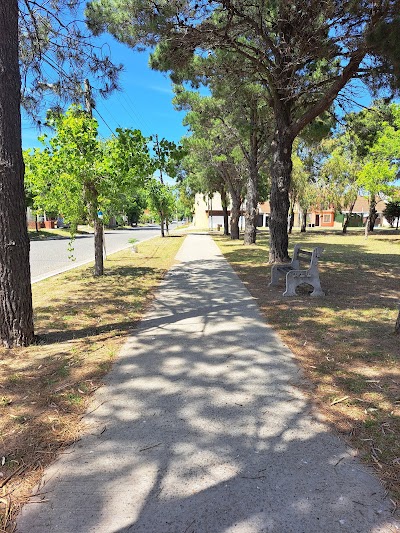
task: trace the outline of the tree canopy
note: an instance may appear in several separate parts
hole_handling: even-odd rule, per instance
[[[302,130],[329,107],[349,81],[356,76],[376,91],[390,87],[388,92],[397,90],[396,66],[399,56],[399,47],[390,50],[380,44],[380,37],[384,31],[387,39],[395,37],[400,6],[399,1],[375,2],[355,2],[351,0],[340,2],[295,1],[227,0],[217,2],[206,0],[197,1],[145,2],[141,0],[93,0],[88,4],[87,13],[90,28],[97,34],[107,30],[119,40],[139,49],[148,46],[157,46],[156,68],[171,72],[174,78],[186,76],[191,63],[220,50],[232,53],[243,59],[243,77],[266,88],[266,102],[272,109],[274,134],[271,145],[271,176],[270,261],[286,261],[288,257],[287,219],[292,165],[291,156],[293,140]]]
[[[126,208],[153,169],[146,141],[139,130],[117,130],[117,135],[104,143],[98,138],[97,121],[77,106],[73,106],[64,114],[51,112],[48,116],[48,123],[54,130],[53,136],[44,135],[40,138],[45,148],[25,152],[26,170],[26,182],[36,207],[60,213],[73,223],[72,228],[84,217],[95,225],[95,246],[98,231],[102,233],[101,221],[98,212],[112,214]],[[95,249],[95,273],[102,275],[102,242]],[[98,235],[100,242],[103,235]]]
[[[38,116],[44,105],[48,108],[56,108],[62,105],[83,101],[83,80],[88,77],[99,96],[106,96],[118,87],[118,76],[122,66],[113,64],[107,46],[95,39],[82,19],[83,0],[52,0],[52,3],[42,0],[26,0],[18,2],[19,12],[19,56],[21,80],[21,102],[26,111],[38,122]]]

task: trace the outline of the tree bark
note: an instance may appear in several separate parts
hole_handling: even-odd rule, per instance
[[[161,237],[165,237],[164,223],[164,219],[161,215],[160,221],[161,231]]]
[[[301,232],[306,232],[307,220],[307,210],[303,210],[302,213],[301,231],[300,229]]]
[[[259,179],[258,166],[258,156],[259,146],[257,134],[257,112],[256,108],[253,108],[251,114],[250,143],[250,148],[248,156],[248,162],[249,170],[246,191],[246,208],[245,221],[244,244],[249,245],[256,243],[256,233],[258,210],[258,183]]]
[[[351,205],[350,205],[348,213],[346,215],[342,230],[343,234],[346,234],[350,219],[351,215],[353,211],[356,199],[355,200]]]
[[[365,237],[367,238],[370,232],[374,231],[374,227],[377,216],[375,195],[371,195],[370,200],[369,212],[365,225]]]
[[[103,222],[98,218],[97,213],[94,219],[94,236],[95,258],[95,265],[94,274],[97,278],[97,276],[102,276],[104,273],[103,247]]]
[[[376,199],[374,195],[372,195],[370,201],[369,215],[368,217],[369,231],[372,232],[374,231],[375,222],[377,218],[378,214],[376,210]]]
[[[24,168],[22,154],[20,103],[20,78],[18,58],[18,0],[10,0],[0,3],[0,343],[7,347],[30,345],[34,339],[29,253],[30,246],[27,227],[24,186]]]
[[[245,222],[244,243],[246,245],[250,245],[256,243],[256,231],[258,211],[257,193],[258,187],[258,172],[257,167],[252,167],[251,171],[249,174],[249,178],[247,183],[246,206]]]
[[[288,111],[283,109],[279,110],[275,110],[276,124],[274,136],[271,148],[272,155],[271,168],[271,191],[270,200],[271,212],[269,224],[270,230],[270,242],[269,263],[276,263],[286,262],[290,260],[288,253],[288,221],[289,199],[289,191],[291,179],[292,163],[291,157],[293,141],[294,139],[289,127]]]
[[[221,189],[220,193],[221,199],[221,203],[223,212],[224,224],[224,235],[227,236],[229,235],[229,224],[228,205],[228,201],[226,191],[225,189]]]
[[[96,185],[93,181],[87,181],[84,185],[84,192],[85,200],[88,210],[90,221],[93,221],[94,233],[94,253],[95,257],[94,276],[100,276],[104,275],[103,246],[104,231],[103,230],[103,222],[99,217],[99,202],[98,197],[99,197]]]
[[[240,216],[241,198],[236,195],[231,195],[232,206],[231,209],[230,232],[232,240],[237,240],[240,238],[239,223]]]
[[[294,223],[294,201],[293,201],[291,202],[290,203],[290,209],[289,224],[288,233],[291,234],[293,229]]]

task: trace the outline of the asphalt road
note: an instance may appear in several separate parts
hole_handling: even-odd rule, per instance
[[[31,241],[30,255],[31,273],[32,282],[36,282],[55,274],[81,265],[94,260],[94,238],[92,234],[78,235],[75,240],[73,253],[75,261],[69,259],[70,252],[68,250],[69,239],[65,238],[49,239],[41,241]],[[116,230],[105,230],[105,237],[107,255],[116,252],[130,246],[129,240],[134,238],[140,241],[160,235],[160,227],[157,225],[148,225],[150,226]]]

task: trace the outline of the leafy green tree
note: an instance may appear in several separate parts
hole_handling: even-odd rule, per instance
[[[200,193],[207,197],[212,197],[215,192],[220,193],[224,222],[224,235],[228,236],[230,234],[229,229],[228,196],[227,187],[224,179],[222,173],[218,171],[216,167],[211,165],[209,160],[203,161],[203,157],[205,154],[201,149],[198,142],[194,139],[190,137],[182,139],[182,143],[187,147],[187,154],[182,162],[182,173],[178,180],[178,186],[180,191],[182,191],[187,207],[192,212],[196,194]],[[193,149],[190,148],[193,143]]]
[[[154,137],[150,137],[154,144],[153,149],[154,154],[152,159],[153,171],[158,171],[161,185],[164,185],[164,178],[167,176],[174,179],[179,173],[181,162],[185,155],[185,151],[182,145],[177,145],[173,142],[163,138],[160,142],[157,135]],[[165,207],[161,207],[162,202],[161,198],[165,196],[165,202],[168,195],[169,188],[168,187],[164,190],[163,187],[158,189],[154,189],[152,194],[159,196],[161,204],[159,205],[160,209],[159,211],[156,207],[155,211],[160,218],[162,212],[168,213],[167,202]],[[160,219],[161,231],[162,238],[164,236],[164,224],[168,234],[169,220],[169,216],[164,219]]]
[[[396,68],[390,67],[399,60],[398,47],[390,51],[388,46],[382,46],[380,36],[385,33],[385,40],[396,41],[400,5],[397,1],[379,2],[314,2],[274,0],[227,0],[212,3],[208,0],[146,3],[139,0],[91,0],[87,10],[90,26],[96,32],[109,31],[119,40],[133,47],[157,46],[158,62],[162,69],[178,76],[195,59],[219,49],[234,53],[246,60],[245,77],[262,85],[268,94],[265,102],[272,110],[271,175],[270,262],[288,260],[287,220],[292,164],[291,158],[293,141],[305,127],[330,106],[349,81],[356,76],[372,86],[377,91],[383,85],[390,83],[392,89],[396,89]]]
[[[384,211],[383,210],[383,214],[393,228],[394,221],[397,220],[396,226],[396,230],[398,230],[400,217],[400,201],[393,202],[392,200],[392,202],[388,202]]]
[[[383,100],[377,100],[370,108],[364,109],[358,113],[351,113],[346,116],[346,125],[340,141],[342,145],[346,144],[353,155],[354,162],[358,159],[359,170],[357,176],[357,182],[359,186],[369,197],[369,213],[365,227],[366,236],[373,229],[377,217],[376,204],[376,199],[379,194],[390,194],[393,188],[393,183],[396,177],[398,166],[398,156],[400,145],[400,106],[396,104],[387,105]]]
[[[346,216],[344,221],[342,230],[344,234],[347,233],[348,225],[358,196],[361,191],[361,187],[358,181],[358,178],[362,163],[353,144],[349,140],[349,135],[343,135],[337,139],[332,140],[326,148],[331,150],[329,158],[326,159],[321,169],[321,178],[325,183],[332,203],[338,211],[346,211]]]
[[[91,118],[78,107],[72,106],[65,114],[49,113],[48,123],[54,130],[54,136],[42,135],[41,140],[45,149],[36,149],[27,152],[25,159],[26,163],[26,179],[33,194],[35,205],[45,210],[59,212],[72,223],[72,233],[80,219],[86,218],[94,225],[95,251],[95,276],[103,275],[103,221],[101,213],[109,208],[120,210],[126,207],[129,196],[137,186],[141,185],[150,168],[150,161],[147,149],[146,141],[138,130],[117,130],[118,136],[103,144],[98,138],[97,121]]]
[[[164,183],[162,183],[155,178],[152,178],[149,182],[147,187],[148,199],[148,205],[152,214],[159,222],[161,226],[161,236],[165,237],[164,223],[171,221],[176,210],[176,198],[173,191],[173,188]]]
[[[147,195],[144,189],[139,189],[135,194],[131,195],[127,202],[128,205],[125,211],[128,219],[128,224],[132,225],[136,225],[142,216],[147,206]]]
[[[224,224],[226,233],[228,210],[228,199],[226,193],[229,193],[231,204],[230,234],[232,239],[239,239],[239,223],[241,206],[243,201],[246,178],[246,165],[243,154],[238,144],[237,139],[230,129],[216,117],[212,111],[216,103],[213,97],[204,97],[192,92],[185,95],[185,109],[189,110],[184,120],[184,124],[189,126],[192,135],[184,141],[184,145],[188,154],[184,161],[184,167],[190,172],[199,177],[204,187],[201,192],[210,194],[214,192],[220,192],[224,214]]]
[[[307,222],[307,218],[310,208],[316,206],[318,199],[317,187],[310,177],[310,171],[305,162],[296,151],[293,155],[293,169],[292,184],[295,191],[297,202],[301,210],[301,232],[306,232]]]
[[[203,193],[219,192],[224,213],[224,233],[229,234],[228,227],[228,200],[227,193],[229,193],[231,204],[231,223],[230,234],[232,239],[239,239],[239,227],[240,211],[249,177],[249,161],[250,157],[248,140],[241,137],[241,127],[245,129],[249,119],[243,117],[241,125],[235,120],[231,111],[232,107],[222,98],[211,96],[202,96],[198,93],[178,88],[174,102],[177,109],[186,110],[187,114],[184,120],[184,124],[189,126],[192,136],[185,141],[188,150],[190,154],[191,163],[196,169],[196,174],[202,177]],[[257,184],[259,176],[259,168],[256,164],[252,177],[253,191],[257,200]],[[260,143],[258,138],[255,143]]]
[[[244,80],[243,73],[246,69],[245,60],[233,53],[219,50],[212,54],[192,62],[185,77],[190,77],[191,85],[197,86],[199,78],[207,85],[211,92],[213,98],[201,110],[202,121],[213,119],[215,124],[221,121],[221,129],[235,139],[242,153],[246,167],[245,202],[246,207],[245,216],[244,244],[253,244],[256,240],[256,230],[258,210],[258,202],[267,199],[262,193],[269,191],[269,182],[266,188],[266,160],[269,154],[270,141],[272,137],[271,114],[269,107],[265,105],[266,91],[260,84]],[[190,92],[184,90],[181,86],[176,89],[177,96],[173,99],[178,108],[184,107],[185,101],[190,101]],[[153,54],[152,66],[159,66],[157,60],[157,54]]]

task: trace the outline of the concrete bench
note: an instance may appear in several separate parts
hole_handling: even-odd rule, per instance
[[[310,284],[314,289],[310,296],[314,297],[323,296],[325,295],[321,287],[318,268],[318,259],[322,256],[323,248],[317,247],[310,251],[302,249],[300,244],[296,244],[294,248],[292,263],[282,264],[273,264],[271,270],[271,281],[269,285],[273,286],[277,285],[280,277],[286,276],[286,289],[282,296],[296,296],[296,287],[302,284]],[[301,263],[306,268],[300,268]]]

